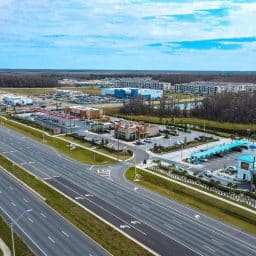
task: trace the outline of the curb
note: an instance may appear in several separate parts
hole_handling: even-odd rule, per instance
[[[256,211],[241,205],[234,202],[232,202],[228,200],[212,194],[201,190],[183,183],[179,181],[177,181],[171,178],[167,177],[164,176],[157,173],[155,173],[142,167],[138,166],[136,166],[137,168],[142,170],[150,174],[154,175],[158,177],[166,180],[180,185],[184,187],[188,188],[197,192],[213,198],[221,201],[231,205],[239,208],[246,211],[256,215]]]
[[[5,117],[1,116],[4,120],[12,122],[23,126],[27,128],[32,129],[46,135],[47,136],[64,141],[70,143],[71,143],[81,148],[83,148],[90,151],[95,153],[106,157],[116,161],[119,162],[123,162],[123,161],[112,156],[110,156],[106,154],[92,149],[79,144],[71,141],[64,138],[59,137],[52,135],[47,132],[46,132],[34,127],[31,127],[27,125],[20,122],[8,119]],[[126,161],[128,160],[123,160]]]
[[[37,196],[40,200],[45,201],[46,201],[46,198],[45,198],[40,194],[33,189],[24,182],[11,173],[3,167],[0,165],[3,170],[6,174],[10,176],[19,183],[23,186],[28,190]],[[2,156],[20,168],[25,171],[23,167],[18,164],[17,164],[9,158],[1,154],[0,155]],[[32,175],[30,172],[28,173]],[[39,178],[37,177],[36,177],[37,179]]]

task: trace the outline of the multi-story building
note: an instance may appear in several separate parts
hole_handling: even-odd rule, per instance
[[[104,110],[95,108],[82,106],[76,105],[78,106],[70,106],[65,109],[65,113],[66,113],[70,115],[78,117],[82,119],[98,119],[102,118],[103,114],[103,111]]]
[[[114,96],[120,99],[134,98],[139,95],[144,97],[146,99],[158,99],[162,97],[163,95],[163,90],[149,89],[128,88],[127,88],[103,88],[101,92],[102,96]]]
[[[200,81],[196,82],[176,84],[175,85],[175,93],[191,94],[208,95],[216,95],[217,93],[228,92],[233,92],[235,93],[245,91],[251,92],[256,91],[256,84],[248,83],[240,83],[220,82],[207,82]]]
[[[171,83],[163,82],[157,81],[159,80],[154,80],[150,77],[138,77],[134,78],[122,78],[112,79],[108,82],[114,86],[112,87],[123,88],[134,88],[151,89],[162,90],[166,91],[171,90],[172,86],[171,87]]]
[[[123,120],[115,124],[115,137],[119,139],[130,141],[134,141],[134,140],[146,138],[150,137],[155,136],[159,133],[159,127],[158,125],[150,124],[142,122],[133,122]]]

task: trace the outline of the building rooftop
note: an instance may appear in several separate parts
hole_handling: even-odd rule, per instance
[[[72,106],[67,107],[69,108],[78,109],[81,110],[86,111],[95,110],[99,110],[96,108],[91,107],[76,105]]]
[[[242,161],[249,163],[254,163],[256,160],[256,156],[254,155],[241,155],[241,156],[237,158],[237,160]]]

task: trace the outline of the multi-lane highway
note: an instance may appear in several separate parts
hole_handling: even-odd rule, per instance
[[[19,233],[34,252],[38,255],[48,256],[61,255],[73,256],[82,255],[88,255],[92,256],[101,255],[109,255],[107,252],[94,242],[65,220],[43,202],[42,199],[24,187],[18,182],[10,176],[0,167],[0,215],[8,221],[14,223],[14,229]],[[15,220],[19,218],[17,222]]]
[[[137,191],[100,177],[91,171],[91,167],[77,162],[65,157],[47,146],[34,141],[6,128],[0,127],[0,152],[5,155],[35,175],[43,179],[67,195],[106,220],[118,228],[157,253],[163,255],[204,255],[251,256],[256,255],[256,238],[252,236],[207,216],[199,214],[202,217],[195,216],[195,212],[168,199],[148,193],[142,193]],[[120,163],[114,167],[120,169],[125,167]]]

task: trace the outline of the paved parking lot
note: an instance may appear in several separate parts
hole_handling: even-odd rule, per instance
[[[213,170],[221,169],[221,168],[229,166],[236,166],[237,164],[237,160],[236,160],[240,155],[247,154],[255,154],[255,151],[248,150],[244,148],[242,152],[236,152],[230,151],[232,152],[227,153],[222,157],[212,157],[208,159],[210,161],[203,163],[200,164],[200,165],[202,169]]]
[[[156,145],[161,145],[165,147],[172,146],[177,142],[183,142],[185,139],[186,136],[187,140],[187,141],[191,141],[200,136],[210,136],[218,138],[217,137],[217,136],[201,132],[195,131],[191,131],[191,133],[188,133],[179,131],[179,136],[172,136],[171,134],[169,139],[164,138],[164,134],[160,137],[151,138],[152,143],[144,143],[144,142],[143,138],[141,141],[145,144],[143,145],[139,145],[139,147],[144,149],[147,150],[153,147],[154,143],[158,144]],[[136,142],[129,142],[134,144]]]

